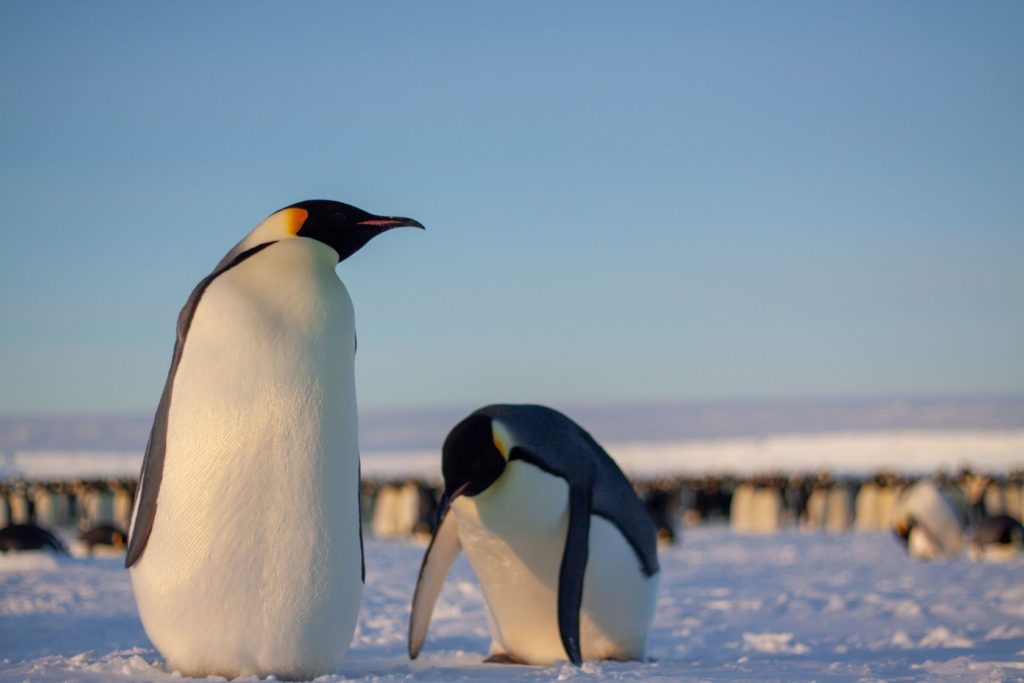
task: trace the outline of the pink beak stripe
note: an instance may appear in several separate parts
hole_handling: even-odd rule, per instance
[[[357,224],[359,225],[389,227],[390,226],[405,225],[406,223],[402,221],[390,219],[376,219],[372,220],[362,221]]]
[[[469,486],[469,482],[466,482],[458,487],[453,493],[450,498],[448,502],[454,501],[457,497],[461,495],[465,489]]]

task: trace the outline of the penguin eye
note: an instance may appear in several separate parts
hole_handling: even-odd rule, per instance
[[[331,216],[334,221],[342,223],[347,221],[348,219],[345,213],[338,211],[339,212],[334,212]]]

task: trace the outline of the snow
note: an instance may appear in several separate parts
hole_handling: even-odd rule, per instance
[[[6,457],[0,456],[0,479],[22,479],[36,481],[59,481],[91,479],[137,478],[141,469],[142,451],[24,450],[17,451]]]
[[[742,437],[664,441],[628,441],[604,443],[605,448],[628,476],[639,479],[681,475],[774,473],[778,472],[801,473],[828,471],[844,475],[868,476],[881,471],[894,471],[909,475],[930,474],[938,470],[956,471],[964,467],[996,474],[1004,474],[1024,467],[1024,430],[962,430],[958,431],[885,431],[782,434],[759,437]],[[435,449],[373,452],[363,455],[363,477],[382,479],[416,477],[437,480],[440,455]]]
[[[482,664],[489,642],[480,591],[463,556],[455,565],[439,600],[422,656],[411,663],[404,654],[409,604],[424,545],[367,539],[367,583],[355,642],[340,672],[320,681],[510,681],[591,680],[662,681],[947,679],[952,680],[1018,680],[1024,673],[1024,560],[989,565],[962,559],[926,563],[908,560],[890,535],[870,533],[828,534],[790,530],[769,536],[743,536],[714,526],[686,529],[682,544],[662,549],[662,584],[646,662],[586,662],[580,670],[565,663],[548,668]],[[138,620],[128,578],[119,558],[58,558],[44,553],[0,555],[0,681],[173,681],[181,678],[163,669]]]
[[[605,443],[605,447],[627,475],[638,478],[716,473],[745,474],[769,472],[809,472],[830,471],[841,474],[865,476],[884,470],[913,475],[929,474],[940,469],[955,471],[967,465],[977,471],[1002,474],[1024,467],[1024,430],[841,432],[665,441],[630,441]],[[18,450],[0,458],[0,478],[38,480],[137,477],[141,465],[142,451]],[[440,455],[437,449],[367,451],[362,458],[363,478],[377,480],[418,478],[438,482]]]

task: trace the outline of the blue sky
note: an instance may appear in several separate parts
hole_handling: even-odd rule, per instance
[[[1024,4],[1016,2],[545,3],[237,3],[21,2],[0,3],[0,326],[0,414],[150,412],[157,402],[172,349],[175,315],[194,285],[242,235],[274,209],[305,198],[336,198],[379,213],[413,216],[429,230],[387,233],[339,267],[357,309],[359,396],[364,407],[474,405],[495,400],[588,403],[830,395],[1021,394],[1024,385]]]

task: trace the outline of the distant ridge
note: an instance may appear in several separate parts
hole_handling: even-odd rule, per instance
[[[1024,397],[985,397],[977,398],[927,398],[795,399],[584,406],[555,406],[575,419],[603,442],[649,441],[655,442],[789,434],[872,431],[1010,430],[1024,428]],[[66,450],[143,451],[148,437],[151,416],[103,416],[0,418],[0,453],[21,450]],[[360,417],[360,443],[364,452],[438,448],[450,427],[477,406],[436,409],[363,410]]]

